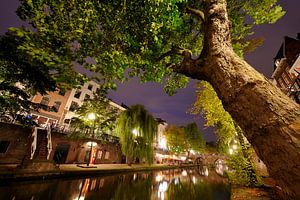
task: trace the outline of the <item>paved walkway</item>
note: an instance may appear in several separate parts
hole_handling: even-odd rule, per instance
[[[17,165],[7,165],[7,169],[5,165],[0,166],[1,169],[0,174],[0,179],[11,180],[23,180],[40,179],[69,177],[88,176],[103,174],[111,174],[120,173],[141,171],[170,169],[187,167],[191,167],[193,165],[180,165],[182,166],[175,165],[155,164],[151,165],[145,164],[135,164],[130,166],[126,164],[103,164],[91,165],[87,166],[86,164],[62,164],[52,168],[43,168],[43,166],[35,166],[31,168],[23,169],[17,168]]]

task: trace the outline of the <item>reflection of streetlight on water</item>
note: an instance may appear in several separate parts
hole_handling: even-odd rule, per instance
[[[165,181],[164,181],[159,184],[158,193],[158,197],[159,199],[164,200],[164,194],[167,190],[168,186],[168,183]]]
[[[93,121],[92,134],[92,139],[94,139],[95,135],[95,123],[96,115],[93,113],[89,113],[87,117],[89,120]],[[89,147],[90,145],[90,150],[89,157],[87,161],[87,166],[89,166],[89,165],[92,160],[92,154],[93,146],[96,146],[97,143],[95,142],[90,141],[92,142],[88,142]]]

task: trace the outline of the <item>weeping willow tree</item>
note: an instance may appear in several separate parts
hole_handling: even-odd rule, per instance
[[[153,116],[141,105],[134,105],[122,112],[116,123],[116,127],[115,131],[117,136],[120,137],[120,141],[122,148],[122,152],[126,155],[128,163],[131,164],[133,160],[138,157],[140,159],[145,159],[150,165],[153,161],[153,141],[156,136],[157,132],[157,123]]]

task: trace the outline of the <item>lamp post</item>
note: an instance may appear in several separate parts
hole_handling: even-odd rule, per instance
[[[95,135],[95,123],[96,115],[93,113],[89,113],[87,117],[89,120],[93,121],[92,132],[92,139],[94,139]],[[90,150],[89,157],[87,161],[87,165],[88,167],[91,160],[92,156],[93,141],[91,141],[90,144]]]

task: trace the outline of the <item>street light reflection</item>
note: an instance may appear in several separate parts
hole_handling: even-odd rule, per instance
[[[165,181],[164,181],[159,184],[158,193],[158,198],[162,200],[164,200],[164,195],[165,197],[164,193],[167,191],[168,185],[169,184]]]
[[[159,174],[158,174],[155,179],[156,179],[156,182],[158,182],[162,181],[163,177]]]

